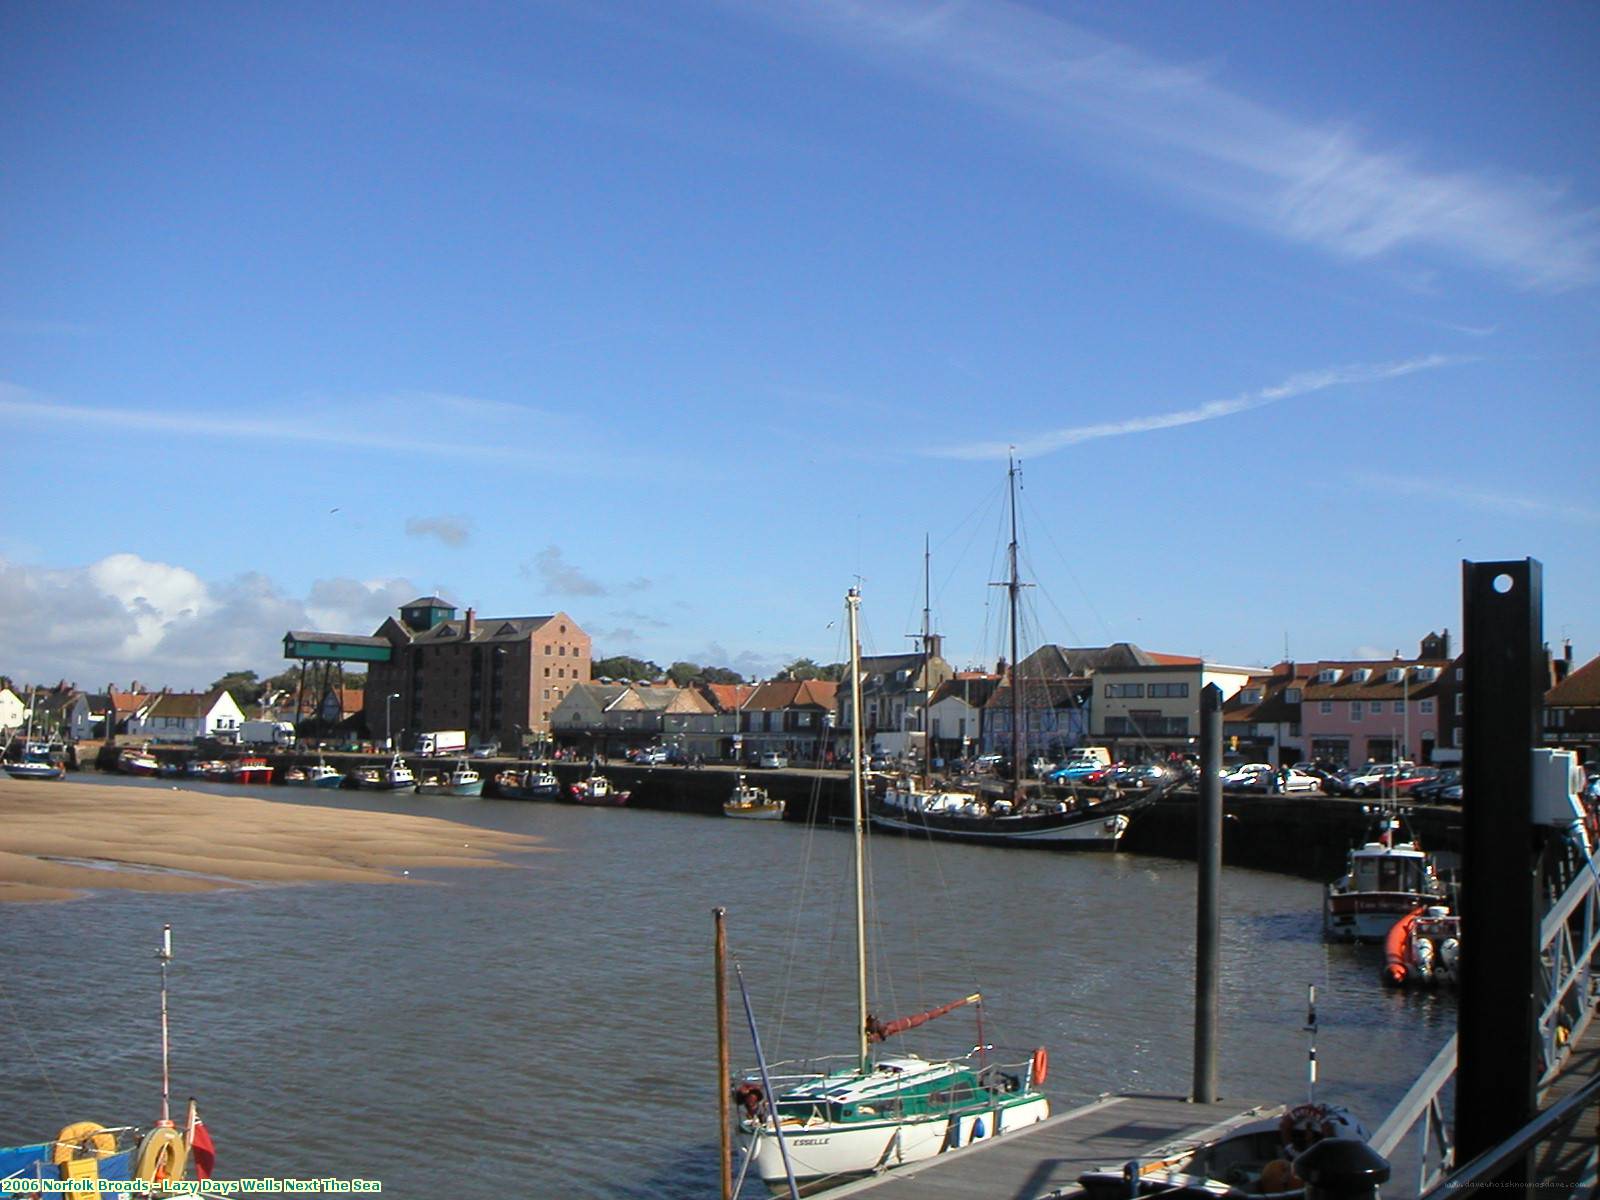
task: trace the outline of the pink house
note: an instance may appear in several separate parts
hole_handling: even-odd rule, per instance
[[[1303,688],[1300,726],[1312,760],[1348,764],[1397,761],[1430,762],[1439,744],[1441,684],[1451,665],[1448,656],[1404,660],[1317,662]]]

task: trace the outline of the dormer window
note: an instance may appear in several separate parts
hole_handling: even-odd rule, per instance
[[[1354,682],[1363,683],[1367,682],[1371,677],[1372,671],[1367,668],[1361,668],[1353,671],[1352,678]]]
[[[1317,682],[1323,684],[1331,684],[1339,681],[1342,674],[1342,670],[1338,668],[1329,668],[1321,671],[1317,677]]]
[[[1415,670],[1416,679],[1420,682],[1432,682],[1438,678],[1439,674],[1439,669],[1435,667],[1417,667]]]
[[[1292,704],[1297,704],[1302,702],[1302,688],[1295,687],[1286,689],[1284,695],[1285,702]]]
[[[1388,669],[1385,676],[1386,682],[1391,683],[1401,682],[1405,674],[1404,668],[1397,667]]]
[[[1262,697],[1262,691],[1258,688],[1247,688],[1242,690],[1242,701],[1246,704],[1259,704]]]

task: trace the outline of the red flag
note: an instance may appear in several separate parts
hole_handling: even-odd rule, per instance
[[[212,1140],[202,1121],[196,1116],[191,1128],[189,1140],[197,1179],[205,1180],[211,1178],[214,1170],[216,1155]]]

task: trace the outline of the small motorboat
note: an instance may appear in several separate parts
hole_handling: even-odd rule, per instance
[[[2,764],[7,774],[14,778],[45,781],[62,779],[66,770],[59,757],[53,755],[48,745],[41,743],[26,743],[21,758],[5,760]]]
[[[1442,905],[1417,907],[1394,924],[1385,941],[1384,982],[1396,987],[1413,986],[1429,987],[1458,983],[1461,919]]]
[[[158,759],[149,751],[148,747],[138,748],[129,747],[119,754],[117,761],[118,772],[131,775],[153,777],[159,773],[160,765]]]
[[[481,774],[464,759],[460,759],[445,779],[445,794],[460,797],[476,797],[482,794],[485,782]]]
[[[1346,875],[1328,885],[1324,902],[1325,935],[1331,940],[1382,943],[1396,922],[1416,908],[1447,904],[1448,898],[1429,857],[1395,810],[1378,810],[1374,828],[1363,845],[1350,851]]]
[[[448,784],[449,776],[442,772],[429,772],[417,777],[415,788],[416,793],[420,795],[438,795],[445,794]]]
[[[370,790],[389,791],[407,791],[415,788],[416,778],[413,772],[405,763],[399,754],[395,754],[388,765],[380,768],[368,768],[362,772],[363,781],[361,786]]]
[[[1173,1144],[1116,1169],[1101,1169],[1085,1173],[1077,1178],[1087,1200],[1126,1200],[1133,1196],[1214,1197],[1218,1200],[1304,1197],[1305,1184],[1294,1172],[1294,1162],[1314,1144],[1331,1137],[1368,1141],[1369,1133],[1347,1109],[1336,1105],[1307,1103],[1285,1109],[1280,1107],[1260,1116],[1262,1109],[1220,1127],[1205,1141]]]
[[[758,820],[782,820],[785,812],[785,800],[771,798],[765,788],[748,784],[742,773],[737,776],[733,792],[723,806],[724,815],[729,817]]]
[[[253,785],[265,785],[271,783],[275,768],[263,758],[255,757],[247,757],[235,760],[227,765],[228,778],[234,783]]]
[[[291,767],[284,775],[284,783],[290,786],[321,788],[339,788],[345,781],[342,773],[319,759],[317,763],[308,767]]]
[[[593,775],[572,785],[569,790],[572,801],[579,804],[593,806],[620,806],[626,804],[631,794],[629,791],[615,789],[604,775]]]
[[[560,785],[556,775],[546,770],[530,767],[508,769],[497,774],[494,781],[496,793],[503,798],[516,799],[557,799],[560,794]]]

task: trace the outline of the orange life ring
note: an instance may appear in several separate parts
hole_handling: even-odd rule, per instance
[[[91,1121],[80,1121],[69,1124],[61,1129],[52,1148],[51,1163],[58,1166],[79,1159],[98,1159],[107,1157],[115,1151],[116,1142],[115,1135],[99,1124]]]
[[[169,1122],[159,1124],[145,1135],[138,1148],[134,1164],[133,1177],[138,1180],[157,1182],[182,1180],[186,1171],[189,1149],[183,1134]]]
[[[1279,1131],[1281,1140],[1286,1149],[1296,1156],[1320,1140],[1333,1136],[1335,1131],[1326,1107],[1318,1104],[1303,1104],[1288,1110],[1280,1120]]]
[[[1044,1047],[1039,1047],[1034,1052],[1031,1062],[1031,1083],[1036,1086],[1044,1083],[1048,1076],[1049,1066],[1048,1053]]]

